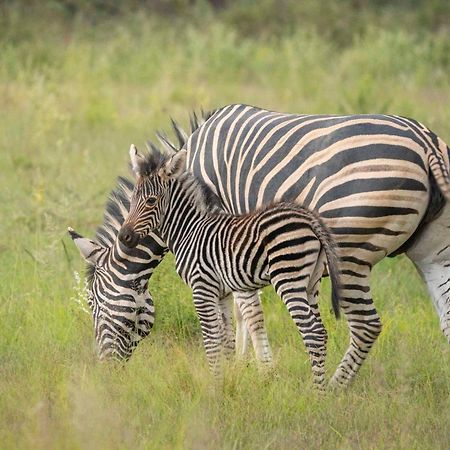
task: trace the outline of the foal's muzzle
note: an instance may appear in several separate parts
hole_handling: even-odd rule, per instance
[[[138,243],[140,239],[139,235],[133,230],[131,226],[126,224],[121,229],[118,236],[119,240],[126,246],[129,248],[135,248]]]

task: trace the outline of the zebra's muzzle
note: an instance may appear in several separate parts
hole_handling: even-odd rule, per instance
[[[126,246],[129,248],[133,248],[136,247],[140,239],[138,234],[133,230],[131,226],[127,225],[124,225],[120,231],[118,237],[120,241],[121,242]]]

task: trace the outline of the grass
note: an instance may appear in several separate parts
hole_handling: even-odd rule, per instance
[[[81,19],[67,22],[59,16],[30,16],[12,8],[2,26],[0,45],[0,324],[0,448],[24,448],[107,448],[447,448],[450,441],[449,398],[449,349],[426,291],[406,257],[385,261],[374,269],[374,298],[384,325],[383,332],[351,390],[319,397],[312,391],[308,360],[288,315],[270,289],[264,292],[264,304],[276,365],[275,372],[261,376],[252,361],[231,363],[222,380],[214,382],[208,371],[189,291],[174,274],[170,257],[159,267],[150,284],[158,312],[155,330],[140,346],[129,363],[122,367],[98,364],[93,353],[91,318],[78,307],[74,271],[81,272],[84,265],[65,231],[68,224],[91,237],[100,222],[106,197],[117,175],[127,173],[127,150],[131,142],[141,145],[156,129],[169,127],[169,114],[184,122],[190,108],[210,108],[233,102],[244,102],[282,111],[320,113],[385,112],[411,116],[424,122],[449,143],[450,139],[449,33],[445,31],[434,34],[372,27],[346,47],[339,47],[318,33],[302,31],[273,40],[242,39],[233,27],[213,18],[203,25],[171,26],[143,13],[106,20],[93,27]],[[332,372],[346,348],[348,337],[345,321],[337,323],[329,314],[329,288],[325,282],[321,304],[329,336],[328,374]]]

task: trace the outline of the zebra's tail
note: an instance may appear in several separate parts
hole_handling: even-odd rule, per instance
[[[326,256],[328,268],[328,273],[330,277],[332,290],[332,305],[335,316],[338,320],[340,317],[340,310],[339,306],[341,295],[341,285],[339,268],[340,266],[339,259],[336,252],[336,244],[329,229],[323,222],[319,215],[315,212],[309,211],[313,217],[312,226],[314,232],[320,241]]]
[[[340,275],[339,270],[339,259],[336,254],[334,241],[332,239],[327,229],[326,239],[322,239],[321,242],[327,259],[328,267],[328,272],[330,277],[332,290],[332,305],[334,313],[336,318],[339,319],[340,315],[339,303],[341,295],[340,293],[341,289]]]
[[[433,147],[429,148],[427,153],[429,166],[431,173],[437,184],[441,192],[446,199],[446,200],[450,200],[450,178],[449,169],[446,164],[445,160],[442,153],[444,151],[450,153],[450,151],[446,144],[439,138],[437,138],[438,145]]]

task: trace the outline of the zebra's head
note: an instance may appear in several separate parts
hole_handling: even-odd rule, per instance
[[[88,302],[93,316],[95,340],[100,359],[112,358],[122,360],[128,359],[139,342],[150,333],[154,321],[154,311],[153,302],[147,288],[149,279],[153,271],[167,250],[159,236],[153,234],[143,239],[139,245],[131,249],[119,242],[118,235],[128,213],[130,205],[130,199],[134,184],[127,179],[119,178],[118,186],[112,191],[105,211],[103,224],[97,229],[95,240],[86,239],[69,227],[69,234],[87,263],[88,283]]]
[[[148,272],[140,277],[138,267],[131,269],[125,276],[121,272],[129,263],[124,252],[121,256],[119,246],[105,247],[76,233],[73,229],[69,229],[69,233],[80,252],[88,264],[88,286],[87,299],[92,315],[94,323],[94,332],[98,356],[102,360],[108,359],[123,360],[128,360],[139,341],[148,335],[153,325],[154,319],[154,308],[152,299],[147,289],[148,277]],[[134,258],[138,257],[137,253]]]
[[[119,240],[129,248],[134,248],[142,238],[148,235],[157,228],[167,207],[170,182],[185,171],[186,157],[186,150],[181,150],[169,156],[164,155],[158,152],[154,152],[145,158],[139,154],[136,147],[132,145],[130,149],[130,155],[132,168],[137,178],[131,199],[129,214],[119,233]]]

